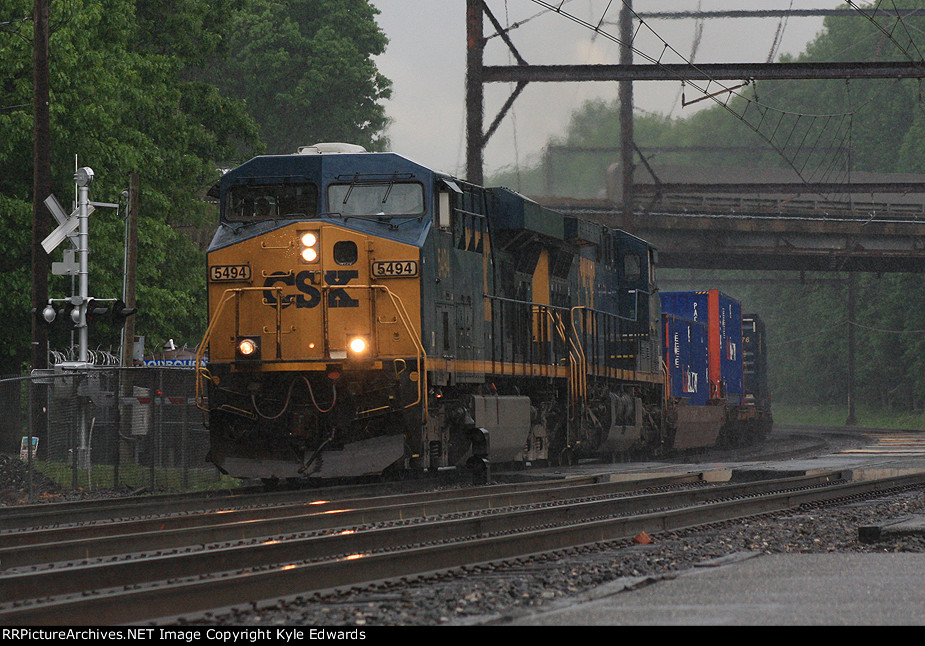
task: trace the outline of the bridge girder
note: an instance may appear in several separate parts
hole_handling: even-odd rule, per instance
[[[865,215],[826,217],[808,213],[783,216],[761,216],[744,214],[635,212],[632,221],[633,233],[653,244],[658,250],[659,266],[666,268],[752,270],[855,271],[883,273],[925,271],[925,221],[887,216]],[[618,206],[580,204],[548,198],[536,198],[545,206],[563,213],[572,214],[615,228],[623,228],[623,210]]]

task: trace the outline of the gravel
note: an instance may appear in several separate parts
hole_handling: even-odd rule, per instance
[[[276,603],[264,608],[217,615],[207,620],[197,619],[196,624],[267,626],[422,626],[486,624],[502,616],[534,612],[571,598],[585,598],[599,590],[635,585],[718,559],[734,558],[745,553],[925,552],[925,536],[905,536],[871,544],[858,542],[858,528],[925,513],[925,490],[919,489],[890,496],[835,506],[806,508],[792,513],[770,515],[743,521],[723,523],[703,529],[650,536],[651,543],[641,544],[632,540],[616,541],[594,548],[564,550],[538,559],[514,561],[489,568],[471,568],[446,574],[422,577],[406,583],[360,587],[338,593],[318,594]]]
[[[88,490],[79,487],[75,488],[63,487],[33,467],[30,486],[29,465],[18,456],[0,453],[0,508],[19,505],[79,501],[93,499],[102,499],[128,495],[128,489],[119,490],[103,488]],[[31,499],[29,493],[31,485],[32,494]]]
[[[28,501],[29,481],[29,465],[17,456],[0,454],[0,506],[24,504]],[[54,481],[32,468],[32,489],[36,494],[36,500],[44,500],[57,499],[62,493],[61,489]]]

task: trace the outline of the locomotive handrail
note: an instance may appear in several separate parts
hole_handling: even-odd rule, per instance
[[[232,298],[237,299],[240,292],[249,291],[274,291],[280,293],[283,287],[260,287],[246,287],[230,288],[225,290],[213,315],[202,340],[197,350],[196,359],[196,374],[194,395],[197,408],[205,413],[209,411],[202,402],[201,379],[208,379],[209,370],[203,366],[203,357],[215,327],[225,306]],[[276,298],[277,320],[277,330],[281,328],[281,298]],[[277,350],[279,350],[279,334],[277,334]]]
[[[569,337],[569,341],[576,350],[578,358],[578,362],[576,374],[576,379],[578,390],[572,399],[584,401],[587,390],[587,358],[578,335],[578,331],[575,326],[574,315],[577,310],[594,311],[586,306],[575,306],[569,310],[570,319],[569,322],[573,332],[573,335]]]
[[[544,309],[546,316],[552,324],[552,327],[558,335],[568,352],[569,339],[561,316],[559,312],[555,312],[552,307],[547,306]],[[550,357],[553,366],[558,365],[558,359],[555,346],[551,348],[552,357]]]
[[[338,285],[336,289],[352,289],[383,290],[390,299],[398,314],[405,329],[408,333],[418,352],[418,398],[403,408],[411,408],[422,403],[422,423],[426,423],[428,416],[428,401],[426,383],[426,366],[427,358],[426,351],[420,338],[416,335],[409,316],[402,300],[385,285]],[[357,415],[364,415],[388,408],[384,406],[377,408],[358,412]],[[329,291],[333,287],[323,286],[321,291]]]
[[[669,369],[667,364],[663,359],[660,363],[662,373],[663,381],[663,404],[667,405],[670,398],[670,392]]]
[[[427,356],[422,341],[415,333],[406,309],[400,298],[384,285],[343,285],[338,288],[358,288],[371,290],[375,289],[384,291],[390,299],[404,326],[416,348],[419,365],[417,391],[417,399],[404,407],[409,409],[423,402],[422,424],[427,421],[428,414],[427,409],[426,366]],[[282,287],[259,287],[232,288],[225,290],[197,351],[196,360],[195,399],[197,408],[205,412],[209,412],[202,402],[202,379],[208,378],[208,369],[203,367],[202,359],[217,322],[221,319],[222,312],[227,303],[244,291],[274,291],[278,293],[282,291]],[[276,298],[277,329],[281,329],[281,298]],[[360,412],[359,414],[367,414],[382,409],[380,408]],[[277,346],[279,346],[279,334],[277,334]]]

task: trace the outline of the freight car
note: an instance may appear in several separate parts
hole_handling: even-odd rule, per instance
[[[429,169],[395,153],[370,153],[344,143],[303,147],[297,154],[259,156],[225,173],[210,193],[220,204],[220,222],[208,252],[209,325],[197,360],[197,396],[210,432],[210,460],[223,472],[242,478],[329,478],[465,467],[486,475],[490,463],[568,462],[580,458],[697,447],[721,438],[689,432],[683,422],[708,423],[684,412],[686,408],[729,408],[714,392],[705,400],[687,400],[669,386],[675,375],[663,362],[661,302],[655,281],[656,249],[635,236],[548,209],[506,188],[484,188]]]
[[[770,432],[772,421],[766,377],[765,327],[757,315],[743,316],[740,303],[717,289],[704,291],[670,292],[660,294],[664,329],[664,354],[669,381],[668,426],[676,430],[672,446],[678,450],[718,445],[738,446],[762,439]]]

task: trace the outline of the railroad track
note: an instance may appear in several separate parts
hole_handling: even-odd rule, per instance
[[[349,586],[525,556],[569,547],[685,528],[921,484],[923,475],[877,481],[847,482],[835,473],[758,482],[651,490],[653,486],[677,485],[677,481],[601,482],[588,478],[520,485],[509,485],[323,502],[315,500],[228,511],[179,514],[157,518],[0,532],[0,625],[102,625],[175,622],[178,616]],[[650,486],[647,492],[627,491],[633,487]]]

